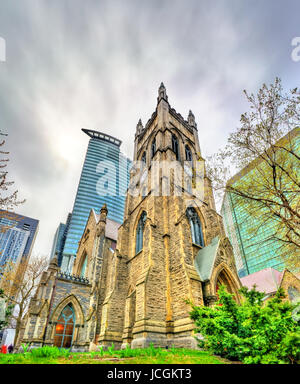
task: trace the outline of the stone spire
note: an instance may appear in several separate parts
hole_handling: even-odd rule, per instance
[[[51,260],[49,264],[48,270],[49,269],[58,270],[58,261],[57,254],[55,254],[55,255]]]
[[[106,203],[102,206],[102,207],[100,211],[100,218],[99,222],[103,222],[106,223],[106,219],[108,211]]]
[[[163,83],[164,82],[162,82],[159,88],[158,93],[158,102],[162,99],[166,100],[168,103],[168,97],[166,93],[166,89]]]
[[[144,128],[141,120],[140,118],[136,127],[136,134],[139,135],[143,130]]]
[[[195,121],[195,117],[191,110],[189,110],[188,120],[188,124],[192,127],[197,128],[197,125]]]

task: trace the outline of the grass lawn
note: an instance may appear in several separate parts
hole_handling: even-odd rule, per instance
[[[229,364],[230,362],[213,355],[205,351],[182,349],[173,349],[168,350],[150,347],[146,349],[137,349],[133,350],[129,349],[120,351],[112,349],[106,351],[100,350],[95,352],[73,353],[66,350],[62,352],[56,349],[56,351],[50,347],[39,348],[40,352],[30,352],[11,354],[0,354],[0,364]]]

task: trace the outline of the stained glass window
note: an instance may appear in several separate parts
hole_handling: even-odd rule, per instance
[[[74,330],[75,316],[72,304],[68,304],[63,310],[61,313],[60,317],[58,319],[55,330],[54,343],[54,345],[60,348],[70,348],[72,344],[73,332]]]

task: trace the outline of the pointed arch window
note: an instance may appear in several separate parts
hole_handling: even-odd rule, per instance
[[[146,152],[144,152],[142,156],[141,160],[143,164],[143,166],[146,165]]]
[[[81,268],[80,276],[83,277],[85,277],[85,275],[87,264],[87,255],[85,255],[85,258]]]
[[[144,211],[141,216],[138,223],[136,233],[136,254],[142,250],[143,246],[143,235],[145,223],[147,216],[145,211]]]
[[[191,229],[192,241],[193,243],[202,246],[200,247],[204,247],[204,241],[202,228],[200,219],[196,211],[193,207],[189,207],[186,212],[190,225]]]
[[[152,142],[151,149],[151,158],[153,158],[156,151],[156,140],[155,138]]]
[[[174,152],[176,156],[176,160],[179,160],[179,145],[177,137],[174,135],[172,135],[172,149]]]
[[[192,162],[192,153],[188,145],[185,146],[185,151],[186,159],[187,161]]]
[[[60,315],[57,322],[55,330],[54,341],[54,345],[60,348],[70,348],[72,344],[73,334],[74,333],[75,315],[74,310],[72,304],[68,304],[63,310]]]

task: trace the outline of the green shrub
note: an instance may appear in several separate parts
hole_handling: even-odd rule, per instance
[[[103,357],[105,353],[103,346],[100,346],[99,349],[99,353],[101,357]]]
[[[275,297],[263,304],[264,294],[253,289],[249,290],[244,286],[240,291],[244,299],[240,305],[235,302],[233,295],[227,292],[223,285],[218,292],[219,300],[215,307],[199,307],[193,306],[191,317],[196,323],[197,331],[203,335],[204,339],[199,346],[203,347],[220,356],[233,360],[239,360],[249,364],[264,364],[297,363],[300,359],[300,325],[292,317],[292,312],[295,306],[288,302],[283,300],[284,294],[282,289],[278,290]]]
[[[109,348],[108,346],[108,354],[112,356],[113,354],[114,356],[115,350],[115,346],[113,342],[112,344]]]
[[[21,347],[23,354],[26,354],[27,353],[30,346],[30,343],[25,344],[23,343],[22,342]]]

